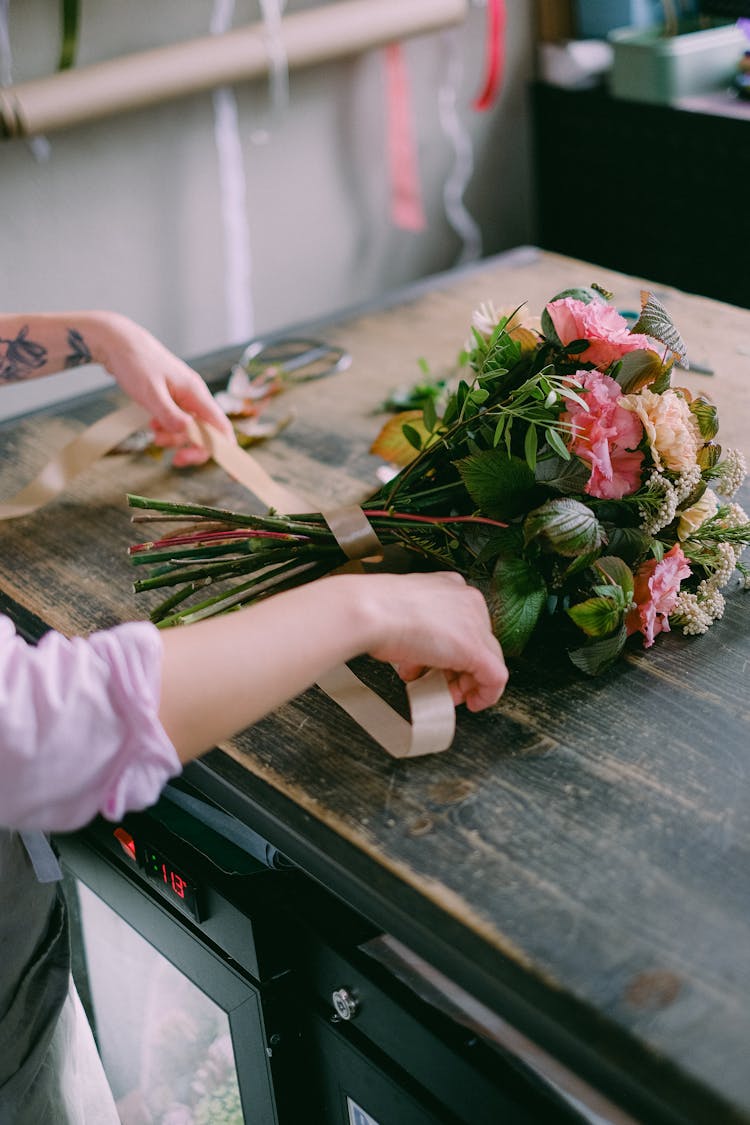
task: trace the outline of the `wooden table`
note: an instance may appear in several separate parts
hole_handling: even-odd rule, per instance
[[[592,682],[568,667],[517,669],[501,704],[489,714],[460,714],[454,747],[445,754],[411,761],[393,761],[316,688],[188,769],[189,777],[357,909],[391,932],[640,1122],[749,1122],[750,1109],[750,601],[738,590],[728,598],[726,616],[704,638],[662,637],[647,656],[636,649],[613,671]],[[367,451],[384,418],[375,409],[392,387],[416,381],[420,355],[436,373],[449,369],[465,338],[471,311],[484,298],[509,307],[526,298],[534,311],[563,287],[597,281],[614,291],[619,307],[637,309],[641,281],[547,253],[524,248],[454,275],[445,275],[398,296],[390,307],[344,316],[323,328],[326,337],[352,350],[350,371],[287,393],[277,404],[296,413],[291,426],[256,454],[277,479],[316,500],[359,499],[373,483],[378,460]],[[254,504],[214,466],[180,473],[144,455],[103,460],[46,510],[4,526],[2,537],[2,603],[31,634],[49,627],[81,633],[145,615],[150,604],[133,597],[126,548],[135,538],[124,502],[125,491],[225,505]],[[659,291],[682,331],[694,360],[715,373],[684,375],[684,384],[708,391],[719,405],[723,442],[747,447],[747,388],[750,384],[750,312],[680,293]],[[3,425],[1,495],[11,496],[69,436],[122,400],[113,390]],[[388,672],[367,662],[367,672],[391,700],[401,691]],[[233,352],[199,362],[208,377],[224,377]]]

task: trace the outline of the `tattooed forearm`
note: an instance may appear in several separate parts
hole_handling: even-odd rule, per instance
[[[0,336],[0,380],[7,381],[14,381],[28,377],[29,373],[43,367],[47,359],[47,349],[40,344],[28,339],[28,325],[24,325],[13,339],[5,339]]]
[[[71,349],[71,354],[65,357],[65,368],[67,369],[91,363],[92,359],[91,353],[80,332],[73,328],[68,328],[68,344]]]

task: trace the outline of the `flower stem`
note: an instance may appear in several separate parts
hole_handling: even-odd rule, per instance
[[[157,624],[160,629],[177,624],[189,624],[241,606],[270,592],[279,592],[281,587],[287,588],[290,582],[294,585],[300,576],[316,569],[326,573],[317,562],[311,561],[291,568],[281,562],[274,569],[274,573],[264,580],[259,576],[234,588],[231,592],[218,595],[186,610],[163,618]]]
[[[439,525],[458,523],[484,524],[503,528],[507,528],[507,524],[489,518],[477,516],[428,516],[392,511],[363,509],[364,515],[373,519],[380,517],[384,518]]]

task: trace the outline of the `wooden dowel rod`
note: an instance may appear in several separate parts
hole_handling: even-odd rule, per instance
[[[99,63],[0,89],[0,137],[25,137],[46,133],[230,84],[258,78],[269,72],[269,45],[264,26],[259,23],[214,36],[208,36]],[[392,42],[460,23],[466,16],[467,0],[344,0],[286,16],[282,22],[281,39],[290,70],[339,59]]]

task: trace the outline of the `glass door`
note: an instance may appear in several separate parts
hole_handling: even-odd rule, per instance
[[[249,981],[225,964],[215,952],[140,890],[99,863],[95,877],[65,881],[73,919],[74,968],[78,988],[87,1009],[123,1125],[277,1125],[265,1029],[259,993]]]

